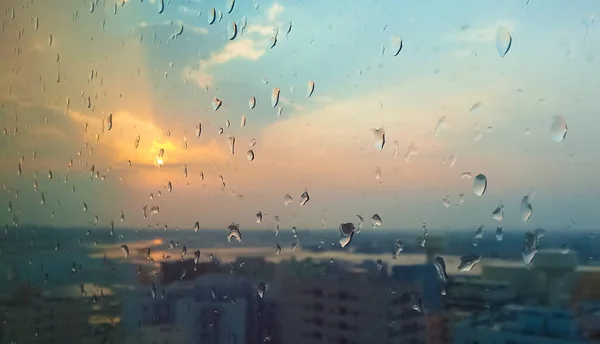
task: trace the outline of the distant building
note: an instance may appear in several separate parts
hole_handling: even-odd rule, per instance
[[[596,342],[600,337],[600,308],[589,309],[584,313],[577,314],[568,310],[544,307],[507,306],[501,310],[477,314],[456,324],[454,331],[454,344],[527,344],[531,343],[550,344],[583,344]]]
[[[384,265],[379,270],[371,271],[336,262],[317,263],[308,259],[304,261],[294,261],[282,262],[278,267],[276,283],[280,284],[282,293],[280,301],[281,343],[291,344],[330,343],[346,344],[361,343],[369,344],[404,343],[441,343],[441,337],[429,336],[430,326],[436,325],[441,319],[438,314],[440,307],[439,297],[440,291],[434,267],[430,265],[408,266],[394,266],[390,275]]]
[[[75,297],[44,295],[40,289],[30,286],[22,286],[13,295],[5,295],[0,298],[0,344],[19,343],[66,343],[101,344],[120,341],[118,326],[121,305],[113,296]]]

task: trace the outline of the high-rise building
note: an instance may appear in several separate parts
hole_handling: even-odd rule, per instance
[[[597,342],[600,337],[600,308],[588,308],[584,312],[576,313],[572,311],[558,308],[514,306],[510,305],[500,310],[477,314],[456,324],[454,332],[454,344],[482,344],[486,343],[513,344],[545,343],[550,344],[584,344]]]
[[[328,343],[348,344],[353,343],[441,343],[441,339],[428,337],[429,325],[435,325],[436,315],[439,310],[439,290],[434,267],[430,265],[408,266],[395,266],[390,275],[386,266],[370,271],[344,264],[318,263],[308,260],[299,262],[281,264],[276,281],[281,284],[280,312],[281,332],[281,343],[291,344]],[[427,322],[430,317],[433,323]]]

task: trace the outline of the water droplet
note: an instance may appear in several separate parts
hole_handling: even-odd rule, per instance
[[[230,147],[230,153],[233,155],[235,152],[235,138],[234,136],[230,136],[228,139],[229,149]]]
[[[220,135],[222,135],[224,133],[224,129],[221,127],[217,130],[217,134]]]
[[[485,192],[487,188],[487,180],[486,176],[482,174],[478,174],[474,179],[473,184],[473,190],[474,194],[478,196],[482,196]]]
[[[279,102],[280,93],[280,89],[279,88],[275,88],[272,90],[271,99],[271,104],[273,108],[276,108]]]
[[[172,191],[172,185],[171,181],[169,181],[167,182],[167,186],[166,188],[169,193],[173,192]]]
[[[240,242],[242,241],[241,231],[240,233],[239,225],[234,223],[231,223],[228,227],[228,232],[227,236],[228,242],[231,242],[232,238]]]
[[[229,120],[226,120],[226,123],[225,125],[228,129],[231,125],[231,124]]]
[[[477,255],[466,255],[466,256],[459,257],[461,261],[458,267],[459,272],[466,272],[472,270],[473,267],[481,260],[481,256]]]
[[[497,31],[496,40],[496,46],[500,57],[504,57],[507,54],[511,47],[512,43],[512,37],[509,31],[506,27],[500,26],[499,26]]]
[[[254,109],[256,105],[256,99],[253,95],[251,98],[250,96],[248,103],[249,109]]]
[[[461,179],[472,179],[472,174],[469,172],[465,172],[461,173]]]
[[[401,240],[397,239],[394,244],[393,255],[394,256],[392,256],[394,260],[397,260],[397,256],[403,251],[404,247],[403,243]]]
[[[504,208],[504,207],[501,203],[492,213],[492,217],[494,220],[501,221],[503,220]]]
[[[227,26],[228,35],[228,39],[231,40],[235,39],[237,35],[238,32],[237,23],[233,21],[230,21]]]
[[[262,223],[263,215],[261,211],[259,211],[256,215],[256,221],[259,225],[260,224]]]
[[[309,81],[307,85],[307,89],[306,94],[307,98],[310,98],[314,91],[315,84],[314,81]]]
[[[434,266],[436,269],[438,280],[440,282],[441,288],[441,294],[444,295],[446,294],[446,285],[448,278],[448,276],[446,270],[446,266],[443,258],[439,256],[436,256],[434,262]]]
[[[444,207],[449,208],[451,204],[451,199],[449,195],[447,195],[443,198],[442,202]]]
[[[84,202],[83,204],[83,208],[82,206],[84,212],[87,212],[88,208],[87,204]]]
[[[380,216],[376,213],[372,216],[371,221],[372,219],[372,226],[373,228],[377,227],[382,226],[382,220]]]
[[[48,179],[52,179],[53,175],[52,171],[50,169],[48,172]]]
[[[151,215],[155,215],[159,214],[160,211],[159,206],[152,206],[150,210]]]
[[[552,140],[556,142],[562,142],[565,138],[568,131],[567,123],[566,123],[565,119],[561,116],[556,116],[553,121],[551,126],[551,130]]]
[[[235,4],[235,0],[228,0],[227,7],[227,12],[230,13],[232,12]]]
[[[310,199],[310,197],[307,191],[304,191],[301,196],[300,199],[300,206],[304,206]]]
[[[522,255],[525,266],[526,265],[530,264],[534,257],[537,252],[538,244],[538,236],[533,232],[526,232],[524,242],[522,250]]]
[[[129,249],[127,245],[123,244],[119,247],[121,247],[121,251],[122,250],[125,257],[126,258],[130,257],[129,256]]]
[[[397,56],[399,54],[403,47],[403,41],[401,37],[397,36],[393,36],[391,39],[391,49],[393,56]]]
[[[381,182],[382,176],[382,172],[379,166],[377,166],[375,172],[375,179],[381,183],[383,182]]]
[[[533,211],[532,206],[530,202],[530,196],[528,195],[522,198],[520,206],[521,218],[524,223],[527,223],[532,214]]]
[[[246,116],[244,115],[241,116],[240,124],[241,128],[244,128],[246,124]]]
[[[375,141],[374,143],[375,147],[380,151],[382,151],[385,145],[385,132],[383,128],[378,128],[380,129],[371,129]]]
[[[444,116],[439,119],[438,120],[434,129],[434,137],[439,135],[440,131],[444,129],[446,126],[446,117]]]
[[[248,150],[246,156],[248,161],[253,161],[255,156],[254,157],[254,153],[253,150]]]
[[[405,154],[405,160],[407,163],[410,162],[411,157],[418,154],[418,150],[414,143],[411,143],[407,149],[406,153]]]
[[[41,198],[40,202],[42,206],[43,205],[45,204],[45,196],[43,192],[41,194]]]
[[[107,130],[109,130],[109,132],[112,128],[113,124],[112,119],[113,121],[113,117],[112,113],[109,113],[107,117]]]
[[[278,244],[276,244],[276,255],[279,255],[281,252],[281,246]]]
[[[496,232],[496,240],[498,241],[502,241],[503,239],[503,228],[501,227],[497,227]]]
[[[212,105],[213,111],[217,111],[221,106],[223,101],[216,97],[214,97],[212,101]]]
[[[262,299],[266,290],[266,284],[261,282],[261,283],[258,284],[257,289],[257,295]]]
[[[208,17],[208,24],[211,25],[215,22],[216,18],[216,11],[214,7],[210,9]]]
[[[291,203],[293,202],[293,198],[292,197],[288,192],[284,197],[284,205],[286,205],[286,206]]]

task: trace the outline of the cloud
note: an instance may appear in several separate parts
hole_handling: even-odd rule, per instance
[[[511,34],[515,31],[517,25],[515,20],[510,19],[508,20],[501,20],[494,24],[490,24],[488,25],[475,27],[465,26],[458,32],[449,36],[450,41],[465,43],[481,43],[494,42],[496,38],[498,27],[502,26],[507,28]]]
[[[191,32],[199,34],[208,34],[208,29],[192,25],[181,20],[173,21],[166,20],[164,21],[155,23],[143,21],[136,25],[141,28],[149,28],[165,26],[172,27],[176,30],[180,30],[180,27],[183,26],[184,32]]]
[[[244,30],[250,33],[256,33],[263,36],[270,36],[274,34],[275,29],[273,26],[259,25],[250,25]]]
[[[270,22],[274,22],[280,14],[284,11],[284,7],[282,5],[277,2],[274,2],[267,10],[267,17],[269,21]]]
[[[196,69],[186,68],[183,70],[184,78],[191,79],[197,83],[201,87],[205,87],[207,88],[213,85],[214,77],[207,72],[210,68],[216,65],[225,63],[235,59],[243,59],[253,61],[260,59],[265,54],[266,50],[265,48],[258,48],[256,41],[246,38],[244,39],[240,39],[229,43],[220,51],[212,54],[210,58],[204,60],[200,60]]]

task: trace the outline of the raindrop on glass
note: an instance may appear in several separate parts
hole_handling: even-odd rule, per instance
[[[229,146],[230,150],[230,153],[233,155],[235,151],[235,138],[234,136],[230,136],[228,139]]]
[[[472,270],[473,267],[481,260],[481,256],[477,255],[467,255],[465,256],[460,257],[461,262],[458,267],[458,271],[461,272],[466,272]]]
[[[222,104],[222,100],[216,97],[214,97],[212,101],[212,107],[213,111],[217,111],[220,108]]]
[[[307,89],[306,94],[307,98],[310,98],[314,91],[315,85],[314,81],[309,81],[307,85]]]
[[[568,130],[567,124],[565,120],[562,116],[556,116],[553,121],[551,126],[551,130],[552,140],[556,142],[562,142],[565,138],[567,134]]]
[[[391,49],[393,56],[397,56],[399,54],[403,47],[403,42],[402,38],[397,36],[393,36],[391,39]]]
[[[279,102],[280,93],[280,89],[279,88],[275,88],[272,90],[271,99],[271,104],[274,109],[278,104]]]
[[[382,226],[382,220],[380,216],[376,213],[372,216],[371,221],[372,219],[372,226],[373,228],[377,227]]]
[[[473,190],[474,194],[478,196],[482,196],[485,192],[487,188],[487,180],[486,176],[482,174],[478,174],[474,179],[473,184]]]
[[[500,57],[504,57],[507,54],[511,47],[512,43],[512,37],[509,31],[506,27],[500,26],[499,26],[497,30],[496,41],[496,46]]]
[[[215,22],[216,18],[216,11],[214,7],[210,9],[208,17],[208,24],[211,25]]]
[[[255,156],[253,150],[248,150],[246,156],[246,157],[248,161],[253,161]]]
[[[380,151],[384,149],[385,143],[385,132],[383,128],[378,128],[380,129],[371,129],[372,134],[374,138],[374,144],[376,148]]]
[[[286,205],[286,206],[293,202],[293,198],[292,197],[288,192],[284,197],[284,205]]]
[[[418,154],[418,150],[414,143],[411,143],[407,149],[405,156],[405,160],[407,163],[410,162],[411,157]]]
[[[301,196],[300,199],[300,206],[304,206],[310,199],[310,197],[307,191],[304,191]]]
[[[121,244],[121,249],[125,257],[125,258],[129,257],[129,249],[127,245],[123,244],[122,246]]]
[[[502,221],[503,219],[504,211],[504,207],[503,205],[499,205],[492,213],[492,218],[497,221]]]
[[[233,21],[230,21],[227,26],[228,35],[228,39],[231,40],[235,39],[237,35],[238,32],[237,23]]]
[[[520,208],[521,218],[524,223],[527,223],[532,214],[533,211],[532,206],[530,202],[530,196],[528,195],[523,197],[521,201]]]
[[[233,239],[234,239],[241,243],[242,240],[241,233],[239,228],[239,224],[232,223],[227,227],[228,232],[227,237],[229,243]]]

